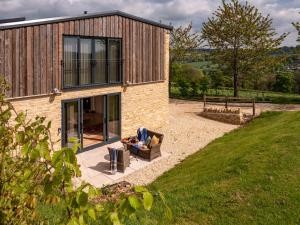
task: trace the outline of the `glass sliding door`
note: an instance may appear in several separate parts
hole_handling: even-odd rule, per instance
[[[65,86],[76,86],[78,83],[78,78],[77,74],[78,66],[78,59],[77,61],[78,53],[78,39],[73,37],[66,37],[68,38],[64,38],[64,83]]]
[[[108,138],[111,139],[116,139],[120,138],[121,124],[120,123],[120,95],[116,94],[117,95],[108,95],[108,116],[107,114],[108,120]]]
[[[72,143],[68,140],[71,138],[75,138],[79,140],[81,144],[80,151],[85,151],[104,144],[107,143],[119,140],[121,136],[121,101],[120,94],[108,94],[110,95],[95,96],[72,100],[67,100],[63,102],[62,107],[63,118],[62,127],[62,142],[63,146],[72,147]]]
[[[69,142],[70,138],[73,138],[80,139],[80,121],[79,123],[80,104],[79,100],[75,100],[75,101],[66,102],[64,105],[63,114],[64,112],[64,118],[63,137],[63,141],[65,145],[65,146],[72,147],[72,143]]]
[[[80,39],[80,81],[80,85],[82,85],[91,84],[92,66],[92,39]]]
[[[106,51],[106,41],[104,40],[99,39],[95,40],[95,56],[94,79],[94,83],[107,83],[107,71],[106,73],[107,68]]]
[[[105,109],[105,96],[94,96],[96,97],[91,97],[82,99],[82,125],[83,127],[82,132],[82,136],[83,148],[84,148],[98,144],[99,144],[105,141],[105,129],[104,123],[105,123],[104,119]]]

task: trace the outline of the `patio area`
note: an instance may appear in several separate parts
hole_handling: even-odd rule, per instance
[[[126,169],[124,173],[118,172],[112,176],[110,170],[109,155],[107,147],[121,147],[122,143],[118,142],[88,151],[77,155],[78,162],[81,167],[82,175],[81,179],[97,187],[102,187],[102,186],[124,181],[137,185],[145,185],[153,181],[159,176],[179,163],[187,157],[198,151],[215,139],[239,127],[238,125],[232,125],[212,120],[199,116],[199,112],[203,110],[203,102],[176,100],[171,100],[169,106],[169,125],[155,130],[165,136],[161,146],[161,150],[162,156],[155,159],[150,162],[141,158],[130,156],[130,165]],[[300,110],[299,105],[285,105],[263,104],[257,103],[257,113],[259,114],[264,111],[271,110],[275,111],[280,110]]]
[[[162,156],[155,159],[150,162],[149,161],[133,155],[130,156],[130,165],[126,169],[124,173],[120,172],[116,172],[115,174],[112,174],[110,168],[110,159],[107,147],[119,148],[123,146],[122,142],[117,142],[112,144],[107,145],[85,152],[81,153],[77,155],[77,159],[81,169],[82,175],[81,179],[91,184],[96,187],[102,187],[106,185],[112,184],[123,180],[123,178],[131,174],[165,158],[169,154],[165,152],[162,153]]]
[[[161,147],[162,156],[155,159],[150,162],[141,158],[130,156],[130,165],[126,169],[124,173],[120,172],[112,175],[110,169],[109,155],[107,147],[119,147],[123,146],[121,142],[115,143],[91,150],[77,155],[78,162],[81,167],[82,175],[81,179],[97,187],[101,187],[122,181],[127,181],[136,185],[143,185],[151,182],[166,171],[170,169],[190,155],[202,148],[213,140],[238,127],[237,125],[231,125],[207,119],[199,116],[199,112],[203,110],[203,104],[196,102],[171,100],[169,106],[169,125],[160,128],[155,131],[165,135]]]

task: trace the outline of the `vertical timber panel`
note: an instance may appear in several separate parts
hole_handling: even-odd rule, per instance
[[[47,59],[47,78],[46,87],[47,93],[50,93],[52,91],[53,87],[53,40],[52,42],[53,36],[53,26],[52,24],[48,24],[47,27],[46,39],[47,45],[47,55],[46,53]]]
[[[41,59],[40,64],[41,73],[39,79],[41,87],[41,94],[46,94],[47,92],[47,36],[47,29],[46,25],[41,25],[40,28],[40,49],[39,54]]]
[[[125,56],[125,70],[126,78],[125,82],[130,81],[131,81],[130,78],[130,70],[129,66],[130,67],[129,63],[130,47],[130,37],[129,39],[130,26],[129,21],[126,17],[125,22],[125,27],[124,25],[125,33],[125,37],[124,35],[125,41],[125,52],[124,50]]]
[[[74,35],[79,35],[80,33],[80,21],[78,20],[77,19],[74,23]]]
[[[33,27],[34,33],[34,39],[33,43],[34,55],[33,60],[34,58],[33,65],[34,72],[33,87],[33,92],[35,95],[41,93],[41,89],[40,85],[41,79],[40,74],[41,76],[40,65],[40,59],[41,61],[40,52],[40,26],[35,26]]]
[[[132,62],[131,60],[132,64],[132,82],[135,83],[136,83],[136,32],[137,34],[136,29],[136,21],[132,21],[133,24],[132,29],[133,27],[132,34]]]
[[[63,23],[59,23],[58,28],[58,75],[57,73],[58,88],[61,89],[62,87],[62,74],[63,72],[62,63],[63,57],[62,59],[63,51],[63,35],[64,25]]]
[[[5,71],[4,67],[5,69],[5,31],[0,30],[0,75],[3,76],[4,76]]]
[[[34,59],[34,49],[33,44],[34,36],[33,27],[27,27],[26,30],[27,39],[26,42],[26,58],[27,74],[26,93],[26,95],[33,95],[34,93],[34,71],[33,67]]]
[[[26,59],[26,39],[27,41],[26,32],[26,28],[20,28],[20,96],[25,96],[26,94],[26,88],[27,76]]]
[[[13,84],[12,83],[12,42],[11,44],[12,36],[12,31],[10,30],[6,30],[5,33],[5,78],[9,85]],[[7,97],[12,97],[12,91],[11,89],[7,91]]]
[[[58,24],[53,24],[52,30],[53,28],[52,45],[53,63],[53,77],[52,84],[53,88],[59,88],[58,83],[57,77],[58,71],[59,62],[58,59]]]

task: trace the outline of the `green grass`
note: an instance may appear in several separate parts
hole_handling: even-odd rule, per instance
[[[267,102],[281,104],[300,104],[300,95],[296,94],[287,93],[275,92],[268,91],[250,90],[239,90],[239,95],[240,97],[251,98],[255,98],[257,102]],[[233,89],[231,88],[220,88],[218,89],[209,89],[206,94],[208,96],[233,96]],[[187,99],[193,99],[202,98],[200,94],[199,92],[199,96],[189,96],[185,97],[181,96],[177,87],[172,86],[171,91],[171,97]]]
[[[212,225],[231,224],[238,225],[259,224],[263,225],[288,224],[300,224],[300,112],[269,112],[263,114],[245,127],[234,131],[214,141],[202,150],[189,157],[174,168],[164,174],[148,187],[153,190],[158,189],[164,193],[168,203],[174,213],[174,219],[171,223],[165,219],[162,205],[159,200],[155,198],[155,204],[151,213],[143,217],[138,224],[176,224],[184,225],[203,224]]]

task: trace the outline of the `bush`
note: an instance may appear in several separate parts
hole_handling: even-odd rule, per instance
[[[178,86],[180,94],[184,97],[191,96],[195,96],[199,95],[199,91],[201,91],[203,95],[207,90],[209,88],[210,80],[208,76],[204,75],[205,74],[201,70],[196,68],[191,65],[187,64],[177,64],[173,66],[174,78],[174,83]]]
[[[293,73],[286,71],[278,71],[276,75],[276,80],[274,86],[274,90],[279,92],[290,93],[292,90],[294,80],[293,79]]]

